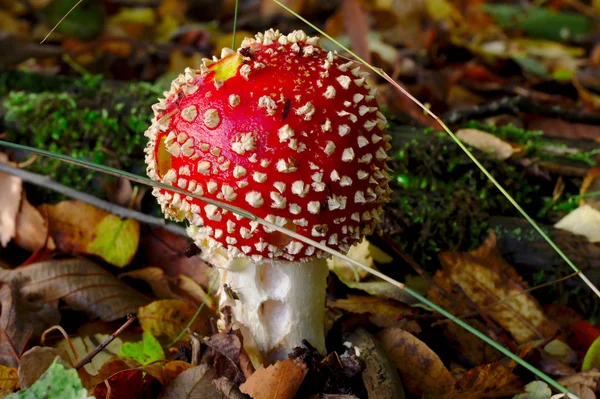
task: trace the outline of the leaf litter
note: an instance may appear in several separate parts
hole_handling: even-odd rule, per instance
[[[218,321],[210,288],[211,268],[196,256],[186,257],[187,240],[166,230],[123,219],[79,201],[53,200],[19,178],[1,173],[0,226],[0,282],[2,335],[0,381],[7,390],[34,387],[37,380],[63,381],[64,373],[51,357],[59,351],[67,368],[75,361],[66,339],[52,344],[56,347],[37,347],[42,332],[60,321],[70,333],[92,318],[111,327],[133,312],[140,321],[78,371],[81,385],[97,397],[279,397],[369,398],[374,397],[550,397],[551,391],[464,330],[421,306],[399,289],[337,260],[333,262],[327,303],[335,318],[328,330],[329,354],[317,354],[309,345],[277,364],[254,370],[236,328]],[[296,0],[284,3],[312,21],[399,80],[436,111],[478,121],[454,125],[459,136],[495,171],[505,167],[515,171],[502,181],[532,213],[546,209],[539,222],[575,233],[575,246],[596,242],[595,196],[584,197],[598,191],[592,171],[600,153],[592,140],[581,142],[574,137],[597,139],[597,88],[585,63],[594,57],[589,42],[598,6],[574,2],[522,6],[439,0],[400,2],[351,0],[341,9],[320,2]],[[352,257],[427,293],[430,298],[553,376],[581,397],[596,397],[596,340],[600,333],[587,321],[597,321],[594,301],[569,281],[530,291],[542,283],[552,283],[554,272],[506,257],[506,242],[532,240],[523,234],[495,229],[495,234],[462,221],[458,214],[474,213],[478,221],[506,213],[487,188],[478,183],[468,187],[451,184],[461,179],[477,180],[455,153],[434,154],[431,142],[423,146],[420,140],[432,134],[422,129],[417,136],[403,136],[406,125],[438,127],[405,99],[381,87],[379,100],[387,107],[396,160],[404,160],[392,172],[395,192],[404,200],[390,204],[381,227],[411,256],[423,261],[417,279],[403,257],[376,237],[351,250]],[[16,70],[73,80],[74,73],[103,75],[118,87],[137,79],[166,84],[186,66],[198,67],[200,58],[231,42],[232,2],[225,2],[204,13],[186,2],[166,0],[156,8],[147,5],[101,4],[77,9],[50,35],[48,47],[20,46],[10,61]],[[23,7],[0,4],[4,31],[22,41],[39,41],[73,4],[60,0],[38,2],[40,19],[32,19]],[[270,0],[256,6],[240,3],[248,33],[272,24],[287,32],[300,27]],[[89,107],[88,122],[103,114],[103,135],[115,120],[128,121],[109,134],[137,135],[148,123],[112,110],[111,96],[83,102]],[[106,187],[105,199],[146,212],[154,212],[130,185],[95,177],[86,188]],[[44,146],[46,142],[16,123],[18,110],[9,104],[7,130],[31,145]],[[109,145],[94,153],[95,160],[118,164],[141,155],[133,142],[124,156]],[[109,335],[105,333],[69,336],[80,360]],[[534,106],[498,111],[488,103],[515,95],[527,99]],[[459,197],[469,190],[481,190],[477,199],[428,205],[429,198],[447,193]],[[31,102],[38,91],[22,86],[19,95],[0,84],[2,100],[26,95]],[[442,236],[440,223],[430,223],[442,206],[453,211]],[[566,183],[557,196],[545,189],[560,178]],[[34,373],[31,357],[48,353]],[[53,172],[34,160],[32,168],[51,176]],[[505,119],[516,125],[510,134],[501,129]],[[527,128],[543,126],[543,136],[529,134]],[[55,113],[53,117],[66,125],[69,116]],[[543,153],[551,136],[553,147],[561,150]],[[559,315],[547,305],[565,306]],[[184,331],[202,304],[189,332]],[[546,179],[537,187],[536,173]],[[160,347],[181,336],[180,342]],[[74,135],[74,143],[88,140]],[[527,181],[524,192],[517,181]],[[24,376],[15,378],[17,366]]]

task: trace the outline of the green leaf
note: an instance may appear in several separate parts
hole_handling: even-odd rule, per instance
[[[7,399],[38,399],[42,398],[47,399],[95,399],[87,395],[87,390],[84,389],[75,369],[66,369],[64,365],[57,362],[58,356],[52,364],[31,387],[20,391],[14,394],[7,396]]]
[[[600,337],[598,337],[592,344],[587,351],[582,364],[581,371],[587,371],[594,368],[600,366]]]
[[[89,244],[88,249],[91,253],[96,254],[115,266],[122,267],[127,266],[137,251],[140,236],[139,225],[137,221],[130,219],[121,219],[115,215],[106,215],[95,228],[96,238]]]
[[[530,37],[545,39],[555,41],[562,41],[574,38],[590,33],[594,30],[594,22],[589,18],[580,14],[565,12],[556,12],[540,7],[529,7],[527,8],[516,6],[496,4],[485,4],[483,10],[493,16],[501,27],[508,30],[517,29],[521,29]]]
[[[514,396],[513,399],[550,399],[552,395],[552,391],[547,384],[541,381],[533,381],[525,386],[526,393],[519,394]]]
[[[148,364],[161,359],[165,358],[163,350],[157,339],[149,332],[144,332],[142,341],[133,343],[127,342],[122,345],[118,355],[124,357],[132,358],[142,364]]]

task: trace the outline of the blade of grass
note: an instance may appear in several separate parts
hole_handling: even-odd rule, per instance
[[[57,23],[48,33],[43,39],[39,44],[43,44],[47,39],[55,30],[68,16],[71,12],[81,4],[83,0],[78,0],[71,8]]]
[[[236,39],[237,21],[238,14],[239,0],[235,0],[234,13],[233,29],[232,34],[232,44],[231,48],[235,50],[236,46],[235,43]]]
[[[403,290],[424,304],[428,306],[476,336],[519,364],[559,391],[569,395],[573,398],[578,398],[570,393],[567,389],[527,362],[523,360],[495,341],[444,309],[403,284],[388,276],[318,242],[283,227],[278,226],[258,217],[253,214],[226,204],[160,183],[154,181],[148,178],[87,161],[78,160],[62,154],[57,154],[27,146],[12,143],[0,140],[0,146],[18,149],[57,159],[89,169],[117,176],[124,177],[138,183],[160,188],[180,193],[231,211],[245,217],[256,221],[265,227],[273,229],[344,260],[362,269]]]

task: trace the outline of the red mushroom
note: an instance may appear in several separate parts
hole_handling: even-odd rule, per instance
[[[390,198],[386,162],[389,137],[384,134],[386,122],[375,99],[375,90],[366,81],[367,74],[356,65],[318,47],[316,39],[299,30],[287,35],[271,30],[244,40],[238,52],[223,48],[221,59],[205,60],[199,70],[188,69],[173,82],[170,90],[154,107],[155,119],[145,135],[149,138],[146,161],[150,178],[248,210],[261,218],[345,253],[353,245],[372,232],[382,213],[382,204]],[[325,259],[327,254],[309,245],[216,206],[157,188],[153,192],[168,217],[189,221],[188,233],[203,250],[202,256],[221,270],[221,284],[236,291],[236,297],[222,290],[222,305],[231,305],[234,321],[241,329],[247,350],[261,362],[283,358],[305,339],[323,353],[325,349],[323,326],[326,279],[328,271]]]

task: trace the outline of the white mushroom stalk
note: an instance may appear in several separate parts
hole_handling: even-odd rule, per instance
[[[387,157],[389,136],[385,135],[386,121],[375,100],[375,91],[366,80],[367,74],[356,65],[318,47],[318,39],[297,31],[287,35],[271,30],[246,39],[237,51],[223,49],[221,58],[205,59],[199,70],[188,69],[173,82],[171,89],[154,107],[155,119],[145,135],[149,138],[146,160],[150,178],[208,198],[222,201],[343,253],[373,231],[380,218],[383,203],[389,200]],[[244,337],[244,345],[256,363],[269,363],[282,358],[305,340],[325,354],[324,321],[326,280],[327,276],[326,253],[312,246],[229,211],[168,190],[153,190],[167,218],[189,221],[188,233],[202,250],[202,257],[220,269],[220,289],[221,307],[231,307],[235,327],[240,328]]]

